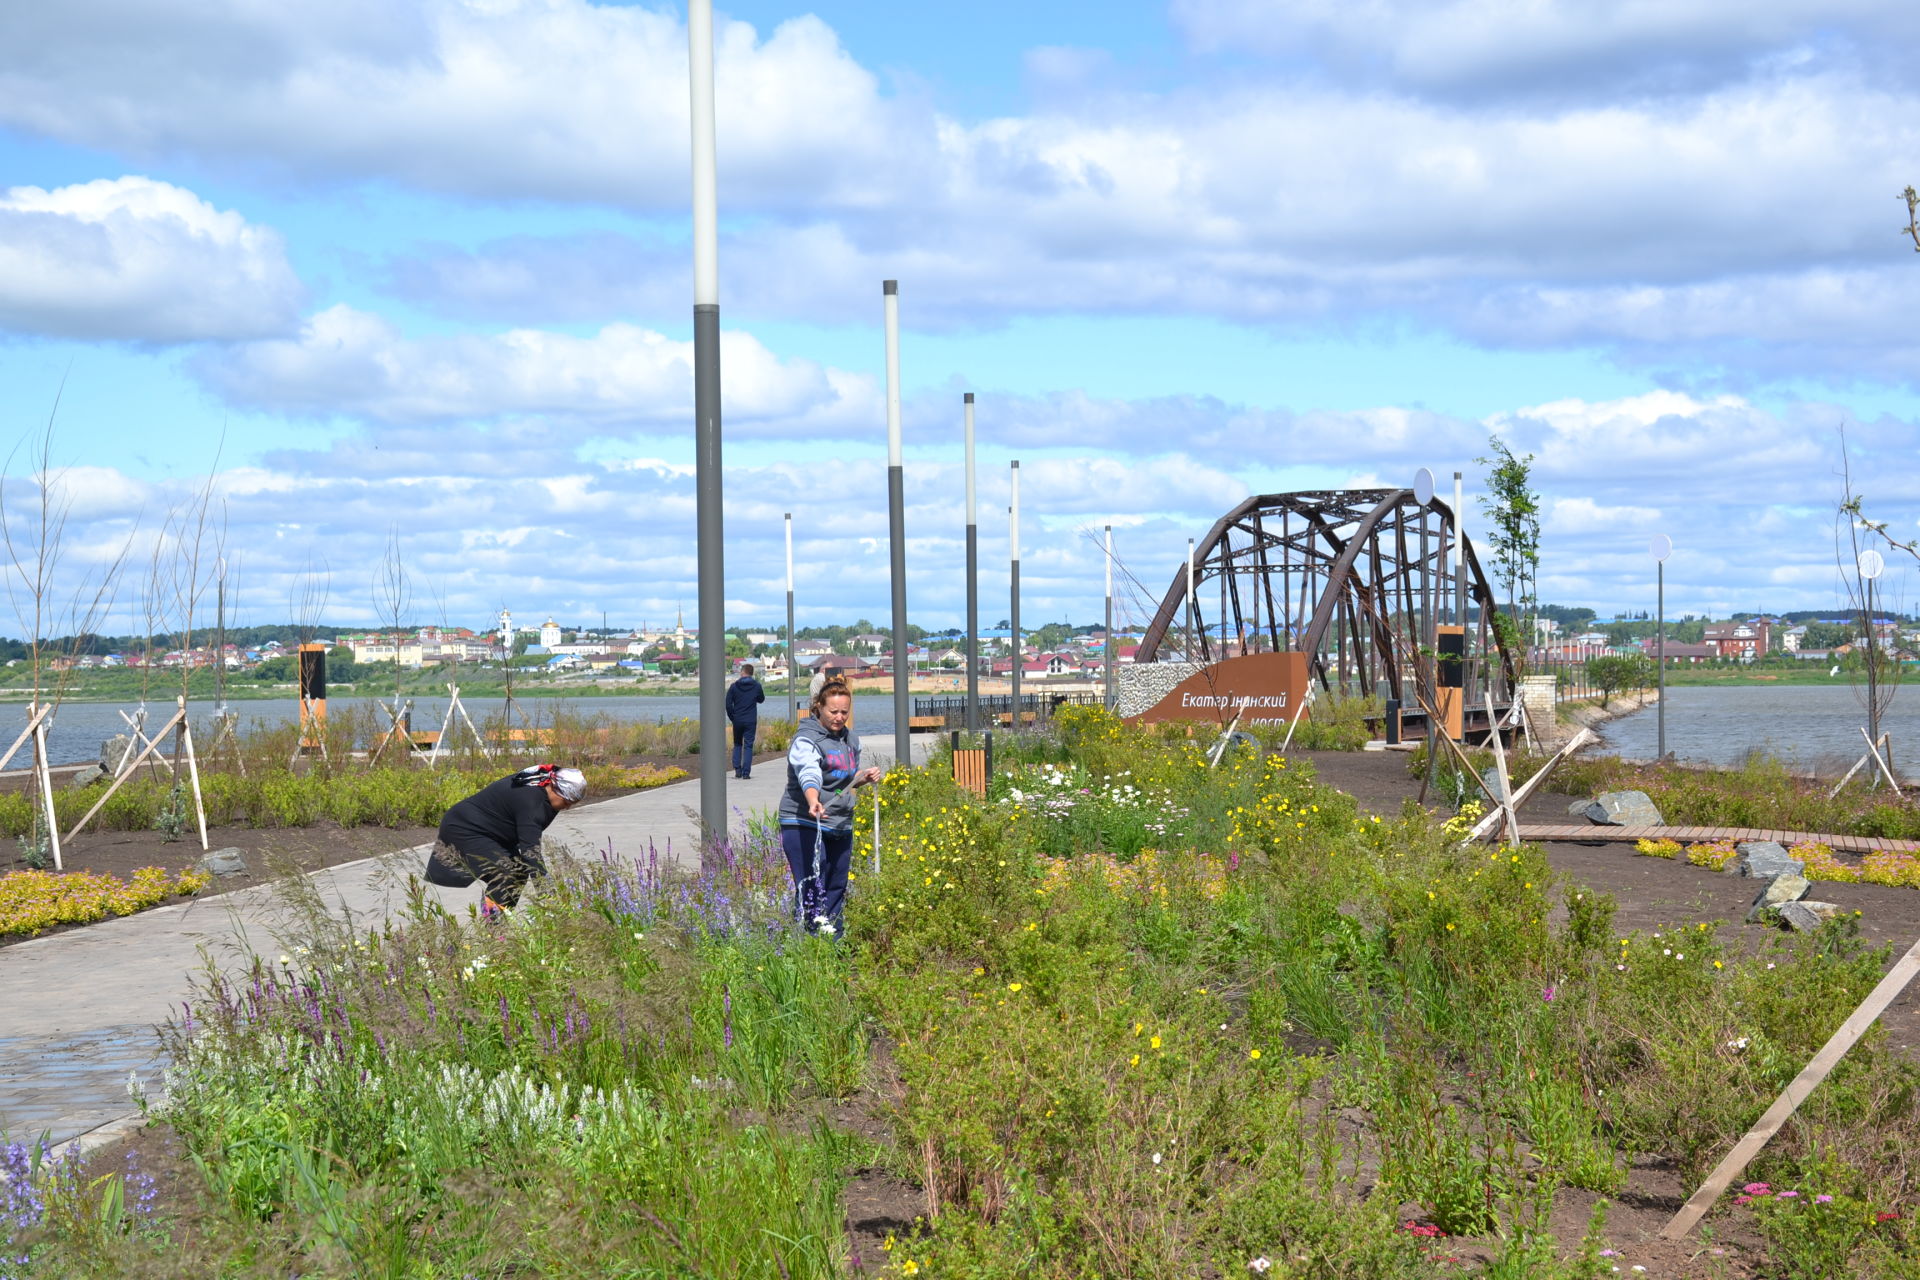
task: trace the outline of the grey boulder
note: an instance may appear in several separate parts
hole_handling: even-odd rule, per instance
[[[1604,793],[1584,809],[1585,816],[1596,825],[1635,826],[1665,826],[1662,816],[1646,793],[1637,790]]]
[[[1736,856],[1728,861],[1723,870],[1728,874],[1749,878],[1768,879],[1784,874],[1803,875],[1805,868],[1804,861],[1791,857],[1785,847],[1774,841],[1758,841],[1738,844]]]
[[[1804,898],[1811,888],[1811,882],[1802,876],[1794,874],[1784,874],[1771,879],[1753,901],[1746,918],[1748,922],[1758,922],[1764,919],[1767,911]]]
[[[67,784],[70,789],[81,790],[111,778],[111,772],[97,764],[89,764],[76,771],[68,780]]]
[[[212,851],[202,857],[199,864],[202,869],[220,877],[247,874],[248,868],[243,851],[235,846]]]
[[[123,758],[127,756],[133,739],[128,735],[117,735],[101,741],[99,763],[108,770],[115,770],[121,765]]]
[[[1781,904],[1776,910],[1779,919],[1790,928],[1799,932],[1814,932],[1823,924],[1844,914],[1843,909],[1837,904],[1811,900],[1801,900]]]

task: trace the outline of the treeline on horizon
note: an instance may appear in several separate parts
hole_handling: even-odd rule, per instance
[[[186,632],[122,635],[87,632],[43,640],[41,656],[165,653],[192,645],[201,646],[217,642],[215,627]],[[1564,634],[1586,631],[1606,632],[1611,642],[1621,644],[1653,635],[1660,624],[1648,611],[1602,621],[1595,608],[1545,603],[1534,612],[1556,623]],[[283,623],[225,627],[224,641],[244,649],[257,649],[275,640],[288,647],[305,642],[334,642],[339,636],[391,628]],[[1738,622],[1764,616],[1799,625],[1849,617],[1847,608],[1769,613],[1736,612],[1721,620],[1690,613],[1666,619],[1666,631],[1675,643],[1700,642],[1707,624],[1722,621]],[[797,627],[796,639],[827,640],[837,651],[857,635],[887,635],[891,629],[863,617],[850,624]],[[1021,628],[1030,642],[1048,647],[1103,630],[1099,622],[1076,624],[1059,621]],[[906,629],[910,643],[965,636],[963,627],[926,628],[910,623]],[[0,663],[30,657],[30,646],[22,639],[0,636]],[[785,632],[784,625],[730,625],[729,635]],[[1915,622],[1914,614],[1876,608],[1876,616],[1900,622]],[[566,628],[568,634],[607,634],[597,627]],[[1006,631],[1011,624],[1004,618],[982,629]],[[1850,619],[1834,625],[1855,631],[1858,624]],[[411,633],[420,623],[401,627]],[[1842,643],[1848,636],[1840,636],[1831,642]],[[625,634],[617,626],[610,633]]]

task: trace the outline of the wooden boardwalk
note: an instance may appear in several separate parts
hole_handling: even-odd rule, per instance
[[[1859,853],[1900,852],[1920,854],[1920,842],[1872,837],[1776,830],[1701,826],[1612,826],[1581,823],[1542,824],[1522,821],[1521,840],[1528,841],[1632,842],[1642,839],[1671,839],[1683,844],[1720,840],[1739,842],[1774,841],[1784,845],[1814,841],[1824,843],[1835,850]]]

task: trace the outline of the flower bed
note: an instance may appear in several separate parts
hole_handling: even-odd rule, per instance
[[[124,916],[159,904],[172,897],[197,894],[211,881],[206,872],[186,871],[174,875],[157,866],[136,870],[129,880],[84,872],[56,873],[29,870],[0,875],[0,936],[36,934],[60,925],[92,923],[113,916]]]
[[[1800,841],[1788,847],[1789,856],[1804,863],[1804,875],[1808,880],[1851,883],[1862,882],[1902,887],[1920,888],[1920,859],[1907,852],[1878,852],[1866,855],[1857,867],[1841,860],[1829,845],[1820,841]],[[1671,838],[1636,840],[1635,851],[1646,856],[1673,858],[1683,855],[1689,863],[1719,872],[1737,854],[1737,844],[1730,840],[1699,842],[1684,846]]]

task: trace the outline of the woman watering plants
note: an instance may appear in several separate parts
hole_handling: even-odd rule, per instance
[[[881,778],[878,768],[860,768],[861,743],[851,727],[852,695],[844,680],[828,680],[811,700],[811,716],[798,725],[787,756],[788,781],[778,809],[782,844],[796,888],[796,910],[808,931],[839,932],[852,853],[854,789]]]
[[[587,780],[579,769],[544,764],[531,766],[494,782],[454,805],[443,818],[426,869],[427,882],[444,887],[465,888],[479,879],[487,883],[481,909],[486,914],[515,906],[528,879],[547,874],[540,850],[545,830],[558,814],[583,798]]]

